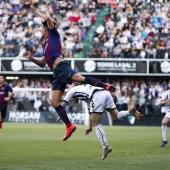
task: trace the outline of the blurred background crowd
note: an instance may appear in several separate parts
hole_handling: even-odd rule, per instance
[[[126,110],[134,107],[146,115],[150,116],[153,115],[160,115],[161,111],[161,107],[159,104],[161,99],[161,95],[168,89],[170,88],[166,79],[161,78],[157,79],[153,78],[127,78],[122,78],[106,79],[106,84],[116,84],[116,92],[112,93],[114,100],[118,110]],[[10,101],[8,109],[12,110],[29,111],[51,111],[50,102],[50,93],[46,91],[26,91],[16,91],[15,97]],[[20,88],[34,88],[35,90],[38,88],[51,89],[51,84],[50,80],[38,79],[21,79],[19,80],[14,80],[9,83],[11,87],[15,89]],[[72,84],[67,86],[67,90],[75,85],[76,84]],[[74,108],[74,112],[76,112],[76,108]]]
[[[35,57],[40,57],[43,55],[42,38],[40,28],[42,20],[34,14],[35,9],[38,8],[43,12],[52,16],[53,19],[57,21],[58,28],[61,38],[64,57],[78,57],[80,52],[83,51],[85,38],[86,39],[87,35],[92,35],[88,38],[91,44],[83,57],[89,57],[98,58],[102,57],[107,58],[155,58],[167,59],[170,55],[170,2],[165,0],[114,0],[112,4],[98,2],[106,2],[108,1],[96,0],[19,0],[0,0],[0,57],[22,57],[23,52],[26,50],[30,50]],[[104,9],[106,13],[101,14]]]

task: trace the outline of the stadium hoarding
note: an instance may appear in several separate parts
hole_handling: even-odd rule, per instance
[[[170,60],[157,60],[155,61],[150,61],[149,64],[149,73],[155,75],[153,74],[159,75],[157,74],[162,75],[166,75],[166,74],[170,75]]]
[[[86,59],[82,60],[75,60],[75,70],[81,73],[82,74],[91,74],[112,75],[112,74],[114,75],[118,74],[118,75],[143,74],[147,74],[147,61],[139,60],[128,60],[120,59],[122,60],[116,59],[104,59],[106,60],[100,59]]]
[[[2,73],[7,74],[52,74],[52,72],[48,66],[47,64],[44,68],[40,67],[34,63],[26,59],[13,58],[8,59],[2,58],[0,61],[1,62],[1,66],[0,68]],[[71,64],[71,60],[68,60],[70,61],[66,61],[70,64]]]
[[[165,59],[159,60],[161,59],[121,59],[123,58],[118,59],[106,58],[108,59],[86,58],[74,58],[70,59],[66,58],[65,61],[69,63],[73,69],[74,69],[78,72],[83,75],[89,75],[93,76],[97,75],[106,76],[114,76],[118,75],[127,76],[159,76],[163,75],[166,76],[170,76],[170,60]],[[23,58],[22,59],[16,58],[5,58],[1,57],[0,60],[1,65],[0,66],[0,72],[4,74],[13,74],[18,75],[22,74],[33,75],[52,75],[53,73],[46,64],[45,68],[40,67],[28,60]]]
[[[13,122],[30,123],[56,123],[57,117],[58,119],[58,114],[55,113],[57,112],[41,111],[20,111],[14,110],[16,111],[8,111],[5,120],[7,122]],[[83,110],[82,112],[68,112],[67,114],[71,122],[75,124],[83,124],[88,125],[89,119],[87,120],[86,121],[87,117],[86,119],[87,112],[86,114]],[[108,113],[104,113],[102,119],[102,124],[105,125],[112,125],[112,121],[111,118]],[[64,123],[61,121],[59,121],[59,123]]]
[[[57,112],[41,111],[8,111],[5,120],[5,122],[18,123],[18,122],[23,123],[63,123],[62,121],[56,122],[56,120],[58,117],[56,113]],[[104,112],[101,123],[103,125],[107,125],[111,126],[114,125],[133,126],[131,125],[140,126],[160,126],[161,114],[158,116],[145,116],[145,121],[139,121],[134,118],[133,122],[130,122],[132,121],[128,119],[132,117],[130,117],[121,121],[112,121],[108,112]],[[72,123],[77,124],[84,124],[87,126],[85,118],[86,117],[86,113],[82,112],[80,113],[68,112],[68,116]]]
[[[56,112],[44,111],[19,111],[15,110],[17,111],[8,111],[5,120],[7,122],[13,122],[30,123],[56,123],[57,117],[58,119],[58,114]],[[70,119],[72,123],[79,124],[84,124],[85,122],[85,113],[83,112],[76,113],[72,112],[68,112],[70,113],[67,113],[69,118]],[[60,121],[58,122],[62,123],[62,121]]]

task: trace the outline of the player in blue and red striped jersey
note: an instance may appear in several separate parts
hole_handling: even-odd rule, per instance
[[[69,64],[64,61],[64,58],[62,54],[62,49],[61,45],[60,36],[55,26],[56,24],[50,17],[44,14],[37,10],[36,9],[36,14],[42,18],[44,19],[42,30],[42,34],[44,38],[45,43],[44,44],[44,55],[41,60],[38,60],[32,57],[32,56],[29,50],[24,53],[24,57],[25,57],[41,67],[45,67],[46,63],[47,64],[53,72],[53,76],[54,80],[52,86],[52,98],[51,105],[53,106],[60,117],[66,125],[66,133],[63,139],[63,141],[67,140],[76,129],[75,125],[72,124],[68,118],[65,110],[61,105],[60,100],[63,93],[65,89],[67,84],[71,84],[73,80],[74,81],[76,82],[89,84],[95,86],[101,87],[109,91],[115,91],[115,87],[107,85],[101,82],[96,79],[90,77],[86,77],[82,76],[71,68]]]
[[[8,85],[4,83],[5,79],[4,81],[4,76],[2,75],[0,75],[0,131],[2,128],[2,124],[4,121],[6,116],[7,110],[8,101],[14,96],[14,93],[12,88]],[[11,92],[10,96],[8,96],[8,93]],[[0,133],[1,135],[1,130]]]

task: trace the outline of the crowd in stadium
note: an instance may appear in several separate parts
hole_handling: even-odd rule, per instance
[[[43,48],[40,42],[42,39],[40,28],[42,19],[34,15],[35,8],[39,8],[43,12],[52,16],[53,19],[57,21],[59,34],[60,33],[64,57],[73,57],[83,49],[83,42],[91,26],[94,26],[99,14],[103,7],[97,0],[93,1],[89,0],[82,0],[80,4],[78,0],[68,0],[70,1],[62,0],[61,1],[55,0],[21,0],[6,0],[4,1],[0,0],[0,57],[22,57],[24,51],[29,50],[32,52],[35,57],[41,57],[43,54]],[[93,44],[85,55],[85,57],[124,58],[158,58],[165,59],[169,58],[170,52],[170,2],[166,1],[161,1],[155,0],[150,2],[145,0],[119,0],[112,4],[103,4],[111,9],[106,16],[103,16],[103,22],[98,27],[93,30],[95,33],[93,40]]]
[[[110,8],[110,12],[104,19],[104,25],[99,25],[96,30],[97,34],[95,38],[95,43],[93,51],[97,51],[96,52],[95,56],[121,58],[152,58],[156,59],[157,58],[166,59],[169,57],[170,53],[170,2],[156,1],[151,1],[151,3],[147,3],[141,0],[130,0],[128,3],[124,3],[125,1],[120,2],[119,4],[115,4]]]
[[[160,96],[169,88],[166,80],[161,78],[157,79],[153,79],[151,78],[147,79],[143,78],[114,78],[114,80],[111,79],[107,79],[106,82],[108,84],[115,84],[117,89],[116,92],[112,93],[115,103],[119,111],[120,110],[126,110],[132,107],[136,108],[146,115],[150,115],[161,114],[160,109],[161,108],[159,104],[160,100]],[[49,92],[44,91],[32,92],[26,91],[22,91],[20,92],[16,92],[16,94],[14,98],[15,99],[10,102],[8,109],[13,110],[17,110],[26,111],[30,110],[39,111],[46,111],[50,109],[50,101]],[[21,80],[15,80],[10,82],[10,86],[14,88],[35,88],[33,89],[42,88],[49,89],[51,88],[51,84],[50,80],[34,79],[29,80],[27,79],[23,79]],[[66,86],[68,89],[74,86],[74,84]]]
[[[78,52],[82,50],[83,46],[82,42],[85,37],[89,27],[96,19],[97,12],[96,2],[94,1],[90,2],[84,1],[80,4],[71,1],[62,0],[64,1],[49,0],[51,1],[35,0],[24,0],[23,4],[20,3],[20,0],[16,0],[12,1],[0,1],[0,21],[1,19],[0,28],[0,56],[11,57],[22,57],[24,51],[30,50],[35,57],[41,57],[43,54],[43,48],[40,42],[42,39],[42,35],[40,30],[42,19],[34,14],[35,9],[38,8],[43,12],[51,16],[57,23],[63,48],[63,52],[65,57],[71,57]]]

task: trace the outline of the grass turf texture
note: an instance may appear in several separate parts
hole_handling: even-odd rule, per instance
[[[101,160],[102,147],[97,139],[94,129],[92,133],[86,136],[84,132],[86,128],[84,125],[77,125],[77,130],[73,134],[71,138],[63,142],[62,139],[65,133],[65,126],[62,124],[50,124],[8,123],[3,123],[2,136],[0,136],[0,169],[5,170],[67,170],[101,170],[105,169],[112,170],[150,170],[166,170],[170,169],[170,143],[163,148],[159,146],[162,140],[160,127],[137,127],[133,126],[129,127],[121,126],[103,126],[106,133],[109,144],[113,149],[113,150],[105,160]]]

